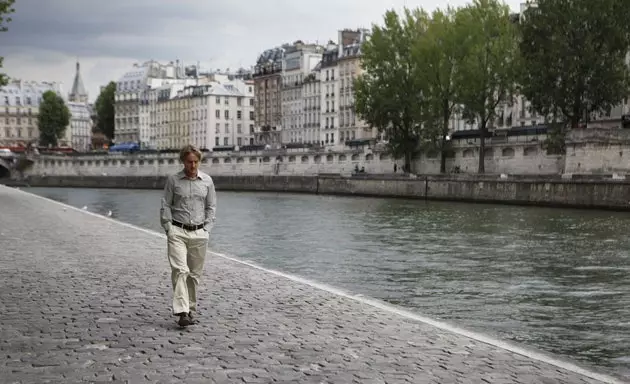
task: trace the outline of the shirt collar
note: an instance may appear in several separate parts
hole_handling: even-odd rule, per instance
[[[179,179],[183,179],[188,178],[186,175],[184,170],[182,170],[177,174],[179,175]],[[202,178],[198,170],[197,175],[197,176],[195,180],[202,180]]]

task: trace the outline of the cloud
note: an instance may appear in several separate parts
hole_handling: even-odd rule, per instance
[[[337,30],[345,28],[370,27],[372,23],[380,23],[386,9],[421,6],[429,10],[446,5],[439,0],[391,0],[387,2],[356,0],[320,0],[316,2],[289,0],[269,0],[262,2],[247,0],[234,0],[227,2],[215,0],[54,0],[19,0],[8,32],[0,34],[0,55],[5,56],[4,71],[11,77],[28,80],[55,81],[62,82],[67,92],[73,80],[76,59],[80,59],[83,79],[93,101],[96,97],[100,86],[119,78],[135,63],[153,59],[164,62],[179,59],[187,63],[201,62],[204,68],[227,68],[250,67],[263,50],[300,39],[307,42],[336,40]],[[454,6],[466,4],[466,0],[453,0],[448,3]],[[508,0],[509,5],[516,10],[519,0]]]

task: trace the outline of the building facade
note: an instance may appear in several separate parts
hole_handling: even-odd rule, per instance
[[[52,91],[62,96],[62,88],[61,84],[52,82],[40,82],[17,80],[12,80],[5,86],[0,89],[0,146],[22,146],[26,147],[30,143],[36,143],[39,139],[38,121],[39,105],[42,101],[42,95],[47,91]],[[62,138],[59,143],[60,146],[69,146],[70,142]]]
[[[80,152],[85,152],[91,150],[92,132],[92,107],[89,103],[89,95],[85,88],[80,71],[80,63],[77,61],[75,75],[72,87],[68,95],[68,101],[67,106],[70,112],[70,122],[65,134],[66,140],[70,142],[73,149]]]
[[[297,41],[289,46],[285,46],[285,53],[283,61],[282,82],[281,100],[282,122],[281,128],[282,132],[281,139],[283,144],[294,143],[303,143],[305,140],[305,127],[306,111],[304,110],[303,89],[304,81],[313,71],[322,59],[323,47],[315,44],[305,44],[301,41]]]
[[[282,46],[264,51],[258,58],[254,70],[253,76],[255,92],[254,110],[255,118],[255,128],[254,143],[260,145],[279,146],[281,141],[282,115],[282,76],[283,62],[285,50]]]
[[[178,83],[186,85],[195,85],[197,74],[189,74],[179,61],[162,64],[152,60],[141,64],[135,64],[133,69],[124,74],[117,82],[115,101],[115,136],[116,142],[138,142],[142,148],[149,148],[157,140],[146,119],[141,124],[140,111],[142,102],[148,95],[145,91],[167,84]]]
[[[237,79],[232,80],[224,79],[224,82],[206,81],[199,85],[187,86],[180,84],[170,84],[151,90],[148,96],[147,106],[150,126],[155,127],[157,139],[156,148],[161,150],[166,149],[176,149],[190,143],[204,149],[215,151],[228,150],[247,145],[253,144],[255,127],[254,98],[254,81]]]
[[[310,144],[320,145],[321,104],[321,60],[314,69],[312,73],[305,77],[302,87],[302,97],[304,110],[303,143]]]
[[[324,53],[321,64],[321,102],[321,112],[320,141],[322,145],[330,147],[338,143],[338,131],[337,94],[337,85],[339,46],[330,41]]]
[[[66,130],[66,141],[70,141],[72,148],[77,151],[82,152],[86,152],[91,149],[92,131],[91,106],[86,103],[78,102],[68,102],[67,105],[71,115],[69,127]]]
[[[338,122],[338,134],[340,145],[357,140],[372,140],[378,137],[378,132],[376,128],[370,127],[367,123],[356,116],[355,105],[354,82],[362,72],[362,68],[360,62],[362,45],[368,36],[368,30],[362,29],[356,30],[345,30],[339,31],[339,46],[337,64],[338,80],[338,96],[333,98],[338,100],[339,109],[337,114]]]

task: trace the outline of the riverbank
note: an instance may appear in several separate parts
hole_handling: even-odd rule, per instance
[[[411,198],[416,199],[509,204],[560,207],[621,210],[630,211],[630,182],[601,177],[597,178],[565,179],[552,176],[499,178],[495,176],[445,176],[423,176],[414,179],[402,176],[368,176],[350,177],[328,176],[212,176],[218,191],[258,191],[304,193],[337,195]],[[26,182],[5,180],[0,183],[12,186],[94,188],[163,189],[166,177],[132,176],[30,176]]]
[[[199,324],[184,331],[178,329],[169,308],[170,281],[164,271],[165,264],[156,262],[156,256],[166,252],[165,235],[20,191],[0,187],[0,202],[3,212],[0,261],[7,271],[29,270],[28,274],[9,273],[5,283],[4,302],[11,303],[0,317],[4,337],[0,349],[6,356],[7,381],[38,382],[44,378],[57,382],[98,381],[154,381],[165,380],[223,382],[288,382],[297,383],[328,382],[498,382],[515,384],[524,382],[621,383],[623,379],[611,377],[561,358],[454,326],[385,303],[212,252],[208,256]],[[31,319],[30,328],[42,330],[33,335],[24,335],[22,324],[14,320],[18,310],[22,317]],[[73,308],[72,325],[68,326],[68,317],[48,315],[63,312],[64,308]],[[26,241],[21,241],[26,230],[37,233]],[[31,295],[44,290],[47,295]]]

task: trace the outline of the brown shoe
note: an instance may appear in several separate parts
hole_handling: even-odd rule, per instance
[[[187,327],[191,323],[190,321],[187,313],[180,313],[179,316],[178,325],[182,327]]]

